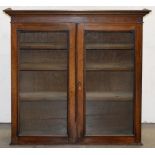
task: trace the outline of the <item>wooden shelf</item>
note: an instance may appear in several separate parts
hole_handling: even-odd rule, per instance
[[[96,44],[90,43],[92,44],[86,44],[86,49],[134,49],[134,44],[100,44],[94,43]]]
[[[131,101],[133,98],[132,93],[126,92],[89,92],[87,93],[86,94],[86,99],[89,101],[94,101],[92,100],[97,101]],[[62,101],[67,100],[67,93],[61,92],[28,92],[24,93],[20,93],[20,100],[25,101],[39,101],[43,100],[46,101],[55,100]]]
[[[132,94],[133,93],[123,92],[89,92],[87,93],[86,94],[86,99],[89,101],[131,101],[133,99]],[[20,93],[20,95],[19,95],[21,100],[24,101],[37,101],[44,100],[44,101],[59,100],[57,101],[67,100],[67,93],[61,92],[28,92],[24,93]]]
[[[132,93],[126,92],[87,92],[86,95],[86,100],[89,101],[94,101],[92,100],[97,101],[130,101],[134,98],[133,97]]]
[[[24,92],[26,93],[21,93],[19,94],[20,98],[20,100],[25,101],[42,101],[40,100],[46,101],[55,100],[62,101],[67,100],[67,93],[63,92]]]
[[[115,64],[117,63],[113,64],[101,64],[91,63],[87,63],[86,68],[87,71],[101,70],[110,71],[132,71],[134,69],[133,65],[129,64]]]
[[[89,71],[99,70],[116,71],[133,71],[134,68],[133,65],[125,64],[101,64],[91,63],[86,65],[86,70]],[[20,69],[21,71],[28,70],[58,70],[62,71],[67,70],[67,66],[66,66],[63,64],[53,64],[37,63],[24,63],[20,65]]]
[[[58,44],[48,43],[20,43],[20,49],[67,49],[67,46],[65,45]]]
[[[20,65],[20,69],[21,71],[24,70],[22,71],[27,70],[58,70],[62,71],[67,70],[67,64],[65,67],[65,64],[52,64],[38,63],[24,63]]]

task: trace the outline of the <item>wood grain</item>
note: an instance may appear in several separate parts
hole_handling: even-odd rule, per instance
[[[59,44],[47,43],[21,43],[20,45],[20,49],[66,49],[68,48],[64,45]]]
[[[86,92],[86,99],[87,101],[91,100],[100,101],[129,101],[133,100],[133,94],[129,92]]]
[[[99,44],[88,44],[86,45],[86,49],[133,49],[134,47],[134,45],[132,44],[101,44],[97,43]]]
[[[101,71],[99,70],[103,71],[101,70],[106,71],[133,71],[133,67],[134,69],[133,65],[127,64],[122,64],[124,65],[120,64],[114,63],[109,64],[111,63],[107,64],[102,64],[90,63],[86,65],[86,70],[89,71],[95,71],[96,70]]]
[[[44,70],[51,71],[49,70],[54,71],[63,71],[67,70],[67,64],[52,64],[46,63],[48,64],[42,63],[22,63],[20,66],[20,70],[22,71],[26,70],[30,71],[31,70],[35,70],[33,71],[38,70],[38,71],[41,70],[39,71]]]
[[[63,92],[24,92],[26,93],[21,93],[19,94],[20,100],[25,101],[39,101],[41,100],[46,101],[57,100],[62,101],[67,100],[67,93]]]

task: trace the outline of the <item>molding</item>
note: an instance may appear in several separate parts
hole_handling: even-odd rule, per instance
[[[152,11],[150,10],[145,9],[141,10],[87,10],[83,11],[79,10],[80,11],[75,10],[77,11],[69,10],[13,10],[10,8],[3,10],[5,13],[11,16],[24,15],[90,15],[88,14],[93,15],[91,14],[98,15],[96,14],[103,15],[137,15],[144,16],[150,12]]]

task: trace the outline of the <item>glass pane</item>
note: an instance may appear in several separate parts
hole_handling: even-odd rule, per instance
[[[68,73],[67,69],[68,61],[68,31],[50,31],[46,32],[44,31],[18,31],[19,49],[19,90],[20,88],[19,96],[20,100],[19,105],[19,134],[22,135],[36,136],[53,135],[53,136],[60,135],[67,135],[67,85]]]
[[[133,102],[134,96],[133,92],[134,80],[134,31],[122,31],[118,32],[114,31],[85,31],[85,60],[86,64],[85,68],[85,76],[86,102],[86,127],[85,131],[86,135],[133,135]]]

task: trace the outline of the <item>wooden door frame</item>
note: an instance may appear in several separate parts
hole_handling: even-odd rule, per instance
[[[11,44],[12,48],[11,55],[11,108],[12,106],[11,115],[12,115],[11,126],[12,130],[11,135],[11,144],[64,144],[71,143],[75,142],[76,137],[76,133],[75,112],[75,41],[76,29],[76,25],[72,23],[27,23],[29,24],[12,23],[11,26]],[[17,30],[21,30],[48,31],[59,30],[68,31],[69,33],[69,45],[68,66],[68,93],[67,124],[67,128],[68,136],[19,136],[19,112],[18,108],[19,104],[19,72],[18,68],[19,64],[19,58],[18,41]]]
[[[77,77],[76,75],[77,83],[77,94],[78,98],[77,103],[77,114],[78,112],[77,119],[77,134],[79,143],[84,144],[131,144],[135,143],[137,144],[141,144],[141,100],[142,78],[142,28],[142,24],[140,23],[131,23],[133,24],[125,23],[114,24],[108,23],[110,24],[98,23],[97,24],[91,23],[80,23],[81,24],[78,24],[77,36],[78,34],[77,41],[77,53],[76,57],[77,63]],[[85,70],[84,66],[85,62],[84,51],[84,32],[85,30],[114,31],[123,31],[134,30],[135,32],[135,60],[134,81],[134,114],[133,119],[134,127],[133,132],[134,130],[134,135],[128,136],[85,136],[85,97]]]

